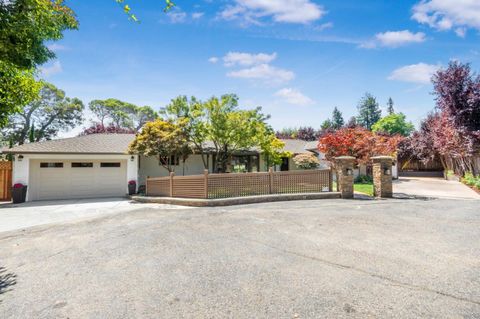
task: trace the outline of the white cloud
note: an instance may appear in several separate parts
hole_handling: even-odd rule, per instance
[[[260,64],[252,67],[226,73],[228,77],[248,79],[258,80],[262,80],[270,84],[278,84],[287,82],[294,79],[295,75],[293,72],[272,66],[268,64]]]
[[[456,35],[462,38],[465,38],[467,31],[468,30],[464,27],[458,27],[460,28],[456,28],[455,31]]]
[[[434,65],[422,63],[417,64],[409,65],[401,67],[393,71],[388,78],[390,80],[394,80],[413,83],[426,84],[430,83],[432,77],[435,72],[440,69],[441,65]]]
[[[276,53],[269,54],[263,53],[253,54],[249,53],[237,52],[228,52],[223,58],[225,66],[233,66],[237,65],[242,66],[250,66],[260,64],[267,64],[271,62],[276,59],[277,55]]]
[[[396,47],[411,43],[420,43],[425,41],[426,39],[425,33],[420,32],[416,33],[413,33],[407,30],[401,31],[389,31],[384,33],[380,33],[376,34],[376,38],[382,46],[391,47]]]
[[[429,26],[438,30],[449,30],[454,29],[459,36],[465,36],[465,33],[462,28],[472,28],[480,30],[480,1],[476,0],[422,0],[413,7],[413,13],[412,18],[420,23],[429,25]]]
[[[317,31],[323,31],[327,29],[333,28],[334,24],[331,22],[327,22],[315,27],[314,29]]]
[[[222,18],[226,20],[241,20],[247,24],[259,24],[261,19],[267,17],[272,18],[274,22],[291,23],[297,23],[304,24],[312,22],[321,18],[326,12],[323,7],[310,0],[235,0],[236,5],[231,5],[224,9],[219,15]]]
[[[50,43],[52,44],[48,44],[47,47],[48,49],[55,52],[68,50],[69,49],[65,46],[57,43]]]
[[[59,61],[55,61],[54,63],[49,66],[41,66],[39,69],[42,76],[47,77],[48,77],[55,74],[61,73],[63,70],[60,62]]]
[[[211,63],[214,64],[216,64],[219,60],[219,58],[217,57],[212,57],[207,60]]]
[[[232,68],[237,67],[237,69],[226,73],[228,77],[248,79],[262,81],[270,85],[276,85],[284,83],[294,79],[295,75],[294,72],[273,66],[270,64],[278,57],[276,52],[270,54],[266,53],[256,53],[234,52],[230,51],[222,58],[225,67]],[[208,60],[212,63],[217,63],[220,59],[213,57]]]
[[[275,96],[280,97],[286,100],[287,103],[295,105],[300,105],[302,106],[307,105],[311,105],[314,101],[307,96],[302,93],[298,90],[293,88],[283,88],[275,93]]]
[[[425,41],[426,37],[425,33],[421,32],[413,33],[408,30],[404,30],[400,31],[389,31],[382,33],[377,33],[374,39],[365,42],[360,45],[360,47],[369,49],[370,48],[374,48],[378,46],[394,48],[406,45],[413,43],[421,43]]]
[[[177,24],[178,23],[183,23],[186,21],[187,15],[185,12],[181,11],[181,9],[176,9],[167,13],[167,15],[169,18],[171,23]]]
[[[192,18],[195,19],[199,19],[204,16],[204,12],[195,12],[191,14]]]

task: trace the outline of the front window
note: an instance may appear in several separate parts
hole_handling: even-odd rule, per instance
[[[237,156],[232,156],[231,165],[233,174],[234,173],[259,172],[259,156],[257,155],[235,155]]]
[[[169,166],[179,166],[179,162],[180,162],[179,156],[171,155],[173,156],[161,156],[159,160],[159,165]]]

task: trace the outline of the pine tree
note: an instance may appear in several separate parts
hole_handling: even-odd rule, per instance
[[[31,143],[35,142],[35,129],[34,124],[32,124],[29,132],[29,142]]]
[[[342,114],[338,109],[336,106],[333,111],[331,123],[332,124],[332,128],[336,129],[340,129],[344,124],[344,120]]]
[[[387,111],[389,115],[390,113],[390,115],[395,113],[394,108],[394,103],[391,97],[390,97],[387,103]]]
[[[357,123],[361,126],[365,127],[366,129],[371,130],[372,126],[381,118],[381,110],[377,101],[375,97],[368,93],[366,93],[364,97],[360,100],[358,107],[359,114],[357,118]]]

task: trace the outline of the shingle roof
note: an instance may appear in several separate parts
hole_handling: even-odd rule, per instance
[[[126,154],[128,146],[135,136],[134,134],[93,134],[89,135],[48,141],[34,143],[30,143],[17,146],[11,149],[5,150],[6,153],[45,153],[68,154]]]
[[[302,140],[294,139],[282,139],[282,140],[285,144],[283,151],[287,151],[292,153],[295,154],[305,153],[306,151],[306,146],[307,142]]]
[[[129,144],[135,138],[135,134],[90,134],[92,135],[81,136],[27,144],[20,145],[13,148],[4,150],[5,153],[23,153],[27,154],[32,153],[76,154],[126,154]],[[302,140],[288,139],[284,139],[285,146],[283,150],[294,154],[305,153],[308,142]],[[206,148],[213,147],[213,142],[206,142],[204,146]],[[256,149],[250,149],[251,153],[257,151]]]
[[[318,151],[318,143],[320,142],[316,141],[310,141],[306,143],[305,149],[307,150]]]

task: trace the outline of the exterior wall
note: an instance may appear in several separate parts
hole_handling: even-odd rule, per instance
[[[133,180],[137,181],[138,185],[138,173],[137,169],[138,161],[138,156],[126,155],[106,155],[84,154],[24,154],[22,160],[19,160],[19,155],[15,155],[13,164],[12,185],[16,183],[21,183],[28,186],[31,180],[30,171],[30,161],[35,159],[46,160],[56,160],[60,161],[71,160],[127,160],[127,179],[125,182],[125,188],[128,193],[128,181]],[[29,199],[28,188],[27,190],[27,202]]]
[[[138,174],[138,181],[139,185],[145,185],[147,176],[152,177],[164,177],[169,175],[169,173],[164,167],[160,165],[157,157],[150,157],[140,156]],[[175,175],[179,176],[186,175],[196,175],[203,174],[204,170],[204,166],[200,155],[196,154],[194,155],[190,155],[185,162],[185,166],[180,160],[179,166],[175,166]],[[264,156],[260,155],[259,160],[259,172],[267,172],[268,170]],[[319,168],[324,169],[329,168],[329,164],[324,159],[323,154],[320,154],[321,164]],[[292,158],[289,159],[289,171],[298,170],[302,169],[296,166]],[[213,171],[213,163],[212,156],[208,156],[208,169],[211,174]],[[274,169],[280,172],[280,165],[278,165]]]
[[[394,179],[398,179],[398,162],[394,162],[392,168],[392,176]]]
[[[150,157],[140,156],[139,175],[138,174],[139,185],[145,185],[147,176],[154,177],[160,177],[169,176],[169,171],[159,164],[159,159],[156,157]],[[184,164],[181,160],[178,166],[175,166],[175,174],[180,176],[183,175],[194,175],[203,174],[204,170],[204,166],[201,155],[190,155],[186,160]],[[212,158],[213,157],[209,156],[208,166],[209,168],[209,172],[212,172]]]

